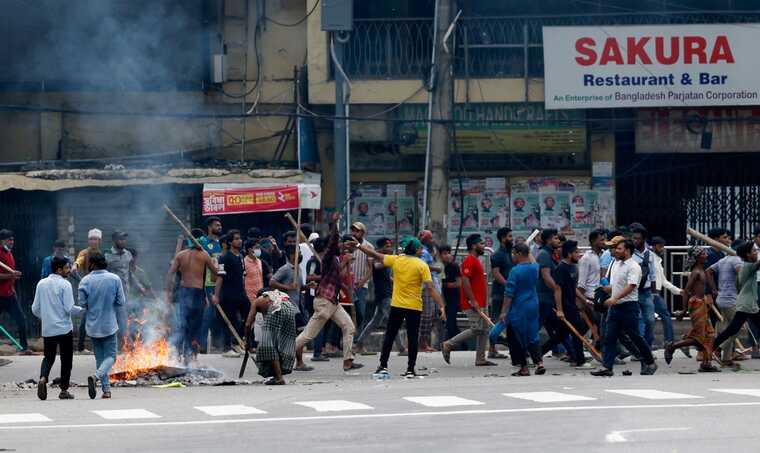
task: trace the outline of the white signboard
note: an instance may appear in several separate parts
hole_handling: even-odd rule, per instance
[[[616,26],[573,27],[543,27],[545,79],[545,101],[547,109],[615,108],[660,106],[760,105],[760,53],[757,48],[760,41],[760,24],[699,24],[693,25]]]

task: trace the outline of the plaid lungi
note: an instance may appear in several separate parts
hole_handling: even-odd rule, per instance
[[[290,301],[281,301],[281,309],[274,313],[267,313],[264,317],[264,322],[262,328],[262,336],[257,348],[255,361],[261,376],[267,378],[274,376],[272,366],[273,360],[279,360],[280,365],[283,375],[292,373],[295,361],[295,340],[297,336],[295,318],[299,311]]]

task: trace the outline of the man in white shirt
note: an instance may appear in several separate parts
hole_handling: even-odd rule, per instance
[[[666,241],[661,237],[652,237],[653,256],[655,263],[655,286],[653,294],[654,309],[656,314],[660,317],[663,325],[663,331],[664,343],[667,344],[674,341],[674,333],[672,321],[672,316],[662,295],[662,290],[666,289],[676,296],[681,294],[681,289],[672,284],[666,277],[663,265],[663,260]]]
[[[591,248],[581,258],[578,264],[578,287],[587,299],[594,299],[596,289],[600,287],[601,270],[600,257],[603,251],[605,240],[605,233],[601,230],[594,230],[589,235],[589,241]]]
[[[604,346],[603,368],[590,373],[595,376],[614,376],[613,368],[617,352],[617,342],[621,333],[627,334],[640,352],[642,358],[641,375],[653,375],[657,369],[651,350],[639,332],[639,324],[638,288],[641,277],[641,268],[632,258],[635,248],[632,240],[625,240],[616,245],[615,252],[616,261],[612,264],[610,290],[611,297],[604,303],[608,308]]]
[[[57,350],[60,350],[61,360],[60,399],[74,399],[73,395],[68,392],[73,360],[73,326],[71,314],[80,312],[82,308],[75,305],[71,283],[66,280],[71,271],[71,265],[66,258],[53,257],[51,264],[51,274],[38,282],[32,307],[32,313],[41,320],[42,333],[44,345],[44,354],[38,386],[38,397],[42,400],[47,400],[47,386],[50,372],[55,360]]]

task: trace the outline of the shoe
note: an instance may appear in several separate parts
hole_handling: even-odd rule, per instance
[[[544,375],[546,372],[546,368],[543,366],[536,366],[536,368],[534,372],[535,375]]]
[[[357,363],[352,360],[350,365],[348,367],[344,366],[343,368],[344,372],[346,372],[352,370],[363,368],[364,365],[360,363]]]
[[[401,375],[401,377],[409,379],[412,379],[418,377],[418,376],[414,370],[407,370],[406,372]]]
[[[625,360],[620,358],[616,358],[614,362],[615,365],[624,365],[626,364]]]
[[[585,362],[581,365],[579,365],[575,366],[575,369],[578,370],[586,370],[595,369],[596,367],[592,364],[589,362]]]
[[[476,366],[497,366],[499,365],[495,363],[487,360],[485,361],[476,363]]]
[[[319,357],[312,357],[310,360],[310,361],[315,362],[327,362],[331,360],[327,357],[321,356],[317,356]]]
[[[66,390],[62,390],[59,395],[59,399],[64,400],[68,400],[75,399],[74,395],[69,392]]]
[[[451,364],[450,359],[451,351],[451,347],[446,343],[444,343],[441,348],[441,352],[444,360],[447,364]]]
[[[643,367],[640,373],[640,375],[654,375],[658,368],[657,364],[655,362],[651,365]]]
[[[374,374],[389,374],[389,372],[387,368],[380,366],[376,369],[376,370]]]
[[[87,377],[88,385],[88,394],[90,398],[90,399],[94,399],[97,395],[96,386],[96,376],[92,375]]]
[[[721,372],[721,370],[710,363],[709,365],[700,365],[698,372],[703,373],[708,373]]]
[[[674,352],[673,348],[669,345],[666,345],[664,353],[664,357],[666,364],[670,365],[672,361]]]
[[[509,357],[508,356],[499,352],[489,352],[488,354],[488,358],[491,359],[500,359],[498,360],[506,359]]]
[[[592,376],[603,377],[610,377],[614,376],[614,372],[611,370],[604,368],[597,370],[589,372]]]
[[[93,353],[93,352],[87,349],[83,349],[81,350],[77,350],[75,353],[75,355],[92,355]]]
[[[240,358],[241,356],[242,355],[238,352],[231,349],[222,354],[222,357],[227,358]]]
[[[38,398],[43,401],[47,399],[47,379],[43,377],[39,380],[38,384],[37,391]]]

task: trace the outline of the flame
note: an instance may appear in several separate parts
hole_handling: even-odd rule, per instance
[[[173,348],[165,338],[158,338],[148,342],[143,342],[141,332],[138,331],[132,340],[127,336],[124,337],[124,347],[122,352],[118,355],[111,372],[111,374],[121,373],[127,380],[135,379],[140,374],[160,366],[169,366],[176,365],[175,354]],[[130,319],[129,322],[134,322],[142,326],[145,322],[137,319]]]

